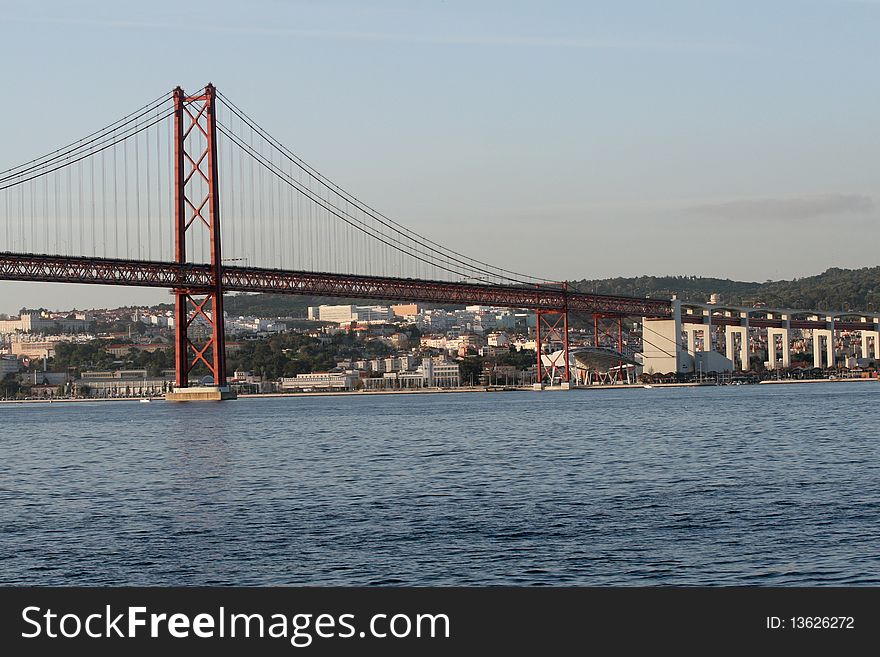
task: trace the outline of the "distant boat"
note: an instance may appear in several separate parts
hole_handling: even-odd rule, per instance
[[[653,386],[649,384],[644,384],[643,387],[649,389],[653,388]]]
[[[143,399],[139,399],[140,403],[150,403],[152,399],[146,398]]]

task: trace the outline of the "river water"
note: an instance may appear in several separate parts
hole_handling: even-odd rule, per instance
[[[242,399],[222,404],[110,402],[0,405],[0,584],[172,585],[536,585],[880,585],[880,434],[877,411],[880,388],[875,382],[818,384],[556,392],[522,392]]]

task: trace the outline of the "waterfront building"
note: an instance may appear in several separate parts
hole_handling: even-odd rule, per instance
[[[130,370],[98,371],[82,371],[80,379],[85,380],[112,379],[119,380],[142,379],[147,377],[147,369],[132,369]]]
[[[420,369],[426,380],[426,385],[430,387],[436,387],[447,388],[458,387],[461,385],[459,368],[458,363],[439,358],[425,358]]]
[[[373,379],[372,383],[381,382],[381,388],[396,389],[401,389],[422,388],[426,386],[424,377],[421,371],[413,371],[409,372],[393,372],[385,373],[382,379]]]
[[[403,389],[435,387],[440,388],[452,388],[461,386],[458,364],[441,356],[436,358],[425,357],[417,369],[413,370],[400,370],[384,373],[382,378],[370,378],[364,379],[364,386],[368,389]]]
[[[231,378],[227,379],[229,384],[237,393],[262,393],[275,391],[276,387],[273,382],[265,381],[262,376],[253,373],[249,371],[236,370]]]
[[[158,396],[170,391],[175,383],[173,377],[148,377],[136,379],[120,379],[116,378],[98,379],[80,379],[75,382],[75,388],[78,395],[101,398]]]
[[[146,369],[132,369],[128,370],[102,371],[84,371],[74,383],[77,394],[92,397],[103,398],[157,396],[170,391],[174,383],[174,370],[163,370],[161,375],[157,377],[149,377]]]
[[[352,390],[359,381],[359,374],[350,371],[339,373],[323,372],[300,374],[294,377],[282,377],[281,382],[282,390],[289,391],[300,390],[304,391],[325,390]]]

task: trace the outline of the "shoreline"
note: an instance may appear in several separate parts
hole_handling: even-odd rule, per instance
[[[237,396],[243,399],[272,399],[283,398],[400,395],[484,393],[521,392],[537,392],[530,386],[521,387],[503,386],[465,386],[457,388],[431,388],[359,391],[282,392],[257,394],[244,393]],[[666,388],[725,387],[732,384],[719,385],[709,382],[686,382],[682,383],[628,384],[603,384],[579,387],[573,387],[567,390],[585,392],[594,391]],[[140,403],[145,400],[152,402],[166,402],[164,395],[151,397],[31,399],[0,399],[0,404],[41,404],[64,403],[118,402]],[[811,384],[830,383],[880,382],[880,378],[859,378],[817,379],[784,379],[759,381],[759,385]],[[558,386],[544,388],[541,392],[560,392],[565,390]]]
[[[798,384],[821,383],[840,383],[863,382],[878,382],[880,379],[871,377],[859,377],[857,378],[816,379],[790,379],[768,380],[760,381],[759,384]]]

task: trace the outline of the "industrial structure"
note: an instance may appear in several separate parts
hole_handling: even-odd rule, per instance
[[[762,345],[766,360],[759,357],[763,366],[770,370],[787,369],[792,366],[792,345],[796,341],[802,344],[805,352],[812,353],[812,365],[816,368],[834,368],[836,364],[836,347],[843,334],[857,332],[860,340],[860,356],[865,361],[880,361],[880,316],[876,313],[842,312],[825,312],[810,310],[726,306],[722,304],[684,302],[673,300],[671,318],[643,318],[643,366],[646,373],[661,372],[688,373],[718,371],[750,371],[754,366],[750,345]]]

